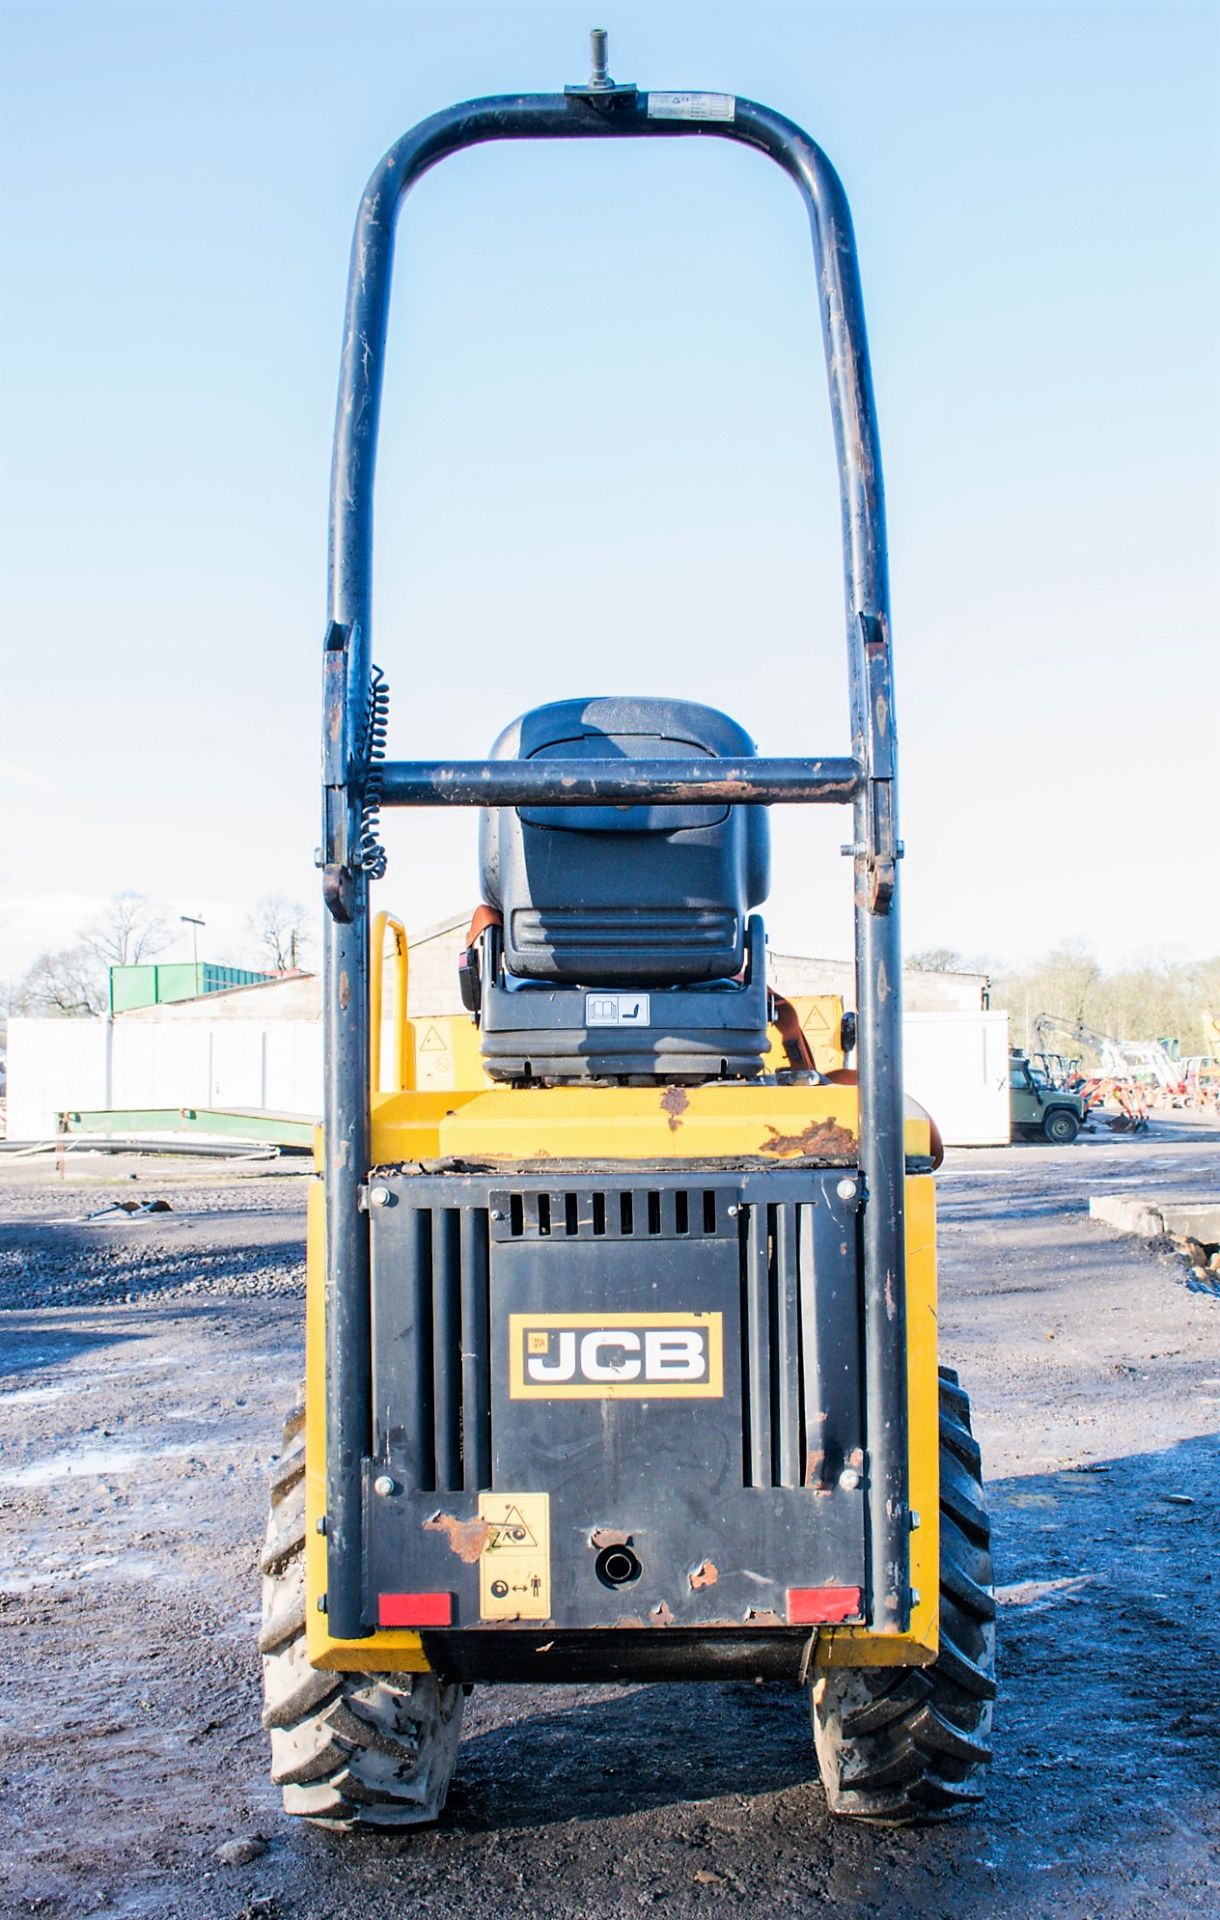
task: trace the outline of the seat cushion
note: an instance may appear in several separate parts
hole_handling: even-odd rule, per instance
[[[484,896],[504,913],[504,966],[519,979],[589,985],[674,985],[735,975],[744,963],[746,915],[765,898],[769,881],[769,833],[765,808],[727,805],[486,809],[481,818],[480,845]],[[751,738],[726,715],[691,702],[657,699],[600,698],[552,703],[526,713],[503,732],[490,751],[493,758],[663,759],[742,758],[755,753]]]

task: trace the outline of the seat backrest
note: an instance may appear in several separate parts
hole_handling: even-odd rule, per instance
[[[765,809],[730,805],[672,807],[489,808],[481,817],[480,852],[485,899],[503,912],[504,963],[509,974],[525,981],[614,986],[671,985],[732,977],[744,964],[746,917],[766,896],[769,883],[769,834]],[[528,712],[505,729],[491,749],[491,758],[649,759],[742,758],[756,752],[749,735],[726,715],[695,703],[662,699],[598,698],[551,703]]]

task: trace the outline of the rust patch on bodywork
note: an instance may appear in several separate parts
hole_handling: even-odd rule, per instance
[[[671,1132],[676,1132],[682,1124],[682,1118],[690,1105],[689,1096],[683,1087],[673,1086],[666,1089],[662,1095],[660,1103],[662,1109],[668,1116],[668,1125]]]
[[[852,1164],[856,1155],[856,1139],[851,1132],[840,1125],[833,1115],[825,1119],[813,1121],[799,1134],[783,1134],[768,1123],[767,1132],[770,1137],[762,1142],[762,1152],[782,1157],[804,1157],[835,1164]]]
[[[423,1530],[443,1532],[450,1548],[465,1564],[474,1564],[479,1560],[489,1541],[491,1529],[487,1521],[478,1517],[462,1520],[449,1514],[439,1512],[423,1523]]]
[[[697,1590],[715,1585],[718,1579],[718,1570],[715,1564],[708,1559],[704,1559],[700,1566],[691,1571],[688,1576],[690,1586],[692,1590]]]
[[[745,1616],[745,1625],[750,1626],[782,1626],[788,1624],[773,1610],[749,1609]]]
[[[662,1601],[651,1610],[649,1616],[649,1622],[654,1626],[666,1627],[672,1624],[674,1617],[672,1611],[666,1602]]]
[[[592,1548],[599,1550],[616,1546],[631,1546],[633,1542],[633,1535],[624,1531],[606,1528],[597,1528],[589,1535],[589,1543]]]

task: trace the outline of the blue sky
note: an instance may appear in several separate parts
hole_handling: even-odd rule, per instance
[[[602,7],[616,78],[750,94],[794,116],[825,146],[846,180],[860,244],[887,474],[903,780],[906,939],[1013,962],[1062,937],[1089,939],[1108,961],[1220,948],[1215,825],[1216,628],[1220,458],[1216,9],[1193,6],[638,4]],[[67,939],[109,892],[130,886],[209,920],[202,948],[239,957],[241,913],[261,893],[315,896],[318,655],[323,624],[326,482],[348,241],[361,186],[385,146],[425,113],[470,94],[556,88],[585,74],[591,13],[568,4],[14,4],[0,4],[4,713],[0,752],[0,975]],[[392,754],[479,756],[513,713],[548,697],[619,691],[683,694],[726,707],[772,752],[845,752],[847,729],[834,472],[808,240],[797,195],[764,159],[716,142],[488,149],[445,163],[415,193],[403,217],[382,445],[375,653],[392,677]],[[776,809],[772,941],[785,950],[849,951],[844,815]],[[476,899],[473,818],[394,817],[385,900],[420,927]]]

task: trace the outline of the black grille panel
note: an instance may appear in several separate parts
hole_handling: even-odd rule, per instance
[[[735,1188],[655,1186],[626,1187],[617,1183],[611,1188],[494,1189],[489,1196],[492,1239],[635,1238],[701,1238],[725,1233],[734,1216]]]
[[[475,1491],[491,1483],[488,1215],[485,1207],[434,1207],[405,1205],[395,1227],[396,1260],[374,1263],[374,1453],[401,1474],[406,1485],[418,1491]]]
[[[842,1169],[721,1174],[705,1166],[686,1175],[641,1168],[635,1178],[591,1172],[565,1183],[558,1167],[548,1180],[480,1175],[377,1175],[392,1200],[373,1209],[373,1458],[409,1491],[453,1495],[490,1489],[504,1434],[493,1440],[492,1267],[498,1260],[544,1257],[549,1308],[599,1307],[626,1258],[632,1271],[654,1276],[650,1307],[697,1307],[715,1260],[696,1251],[700,1242],[728,1243],[737,1280],[734,1309],[725,1317],[725,1359],[741,1421],[732,1441],[743,1488],[832,1492],[845,1465],[864,1464],[856,1180]],[[638,1257],[610,1249],[625,1240],[644,1243]],[[550,1248],[567,1244],[573,1253],[551,1264]]]
[[[830,1223],[825,1205],[810,1201],[751,1206],[743,1210],[741,1283],[742,1465],[744,1486],[831,1489],[862,1432],[859,1358],[844,1351],[844,1320],[854,1331],[857,1313],[853,1234],[847,1242],[825,1232]],[[848,1286],[853,1299],[842,1298]]]

